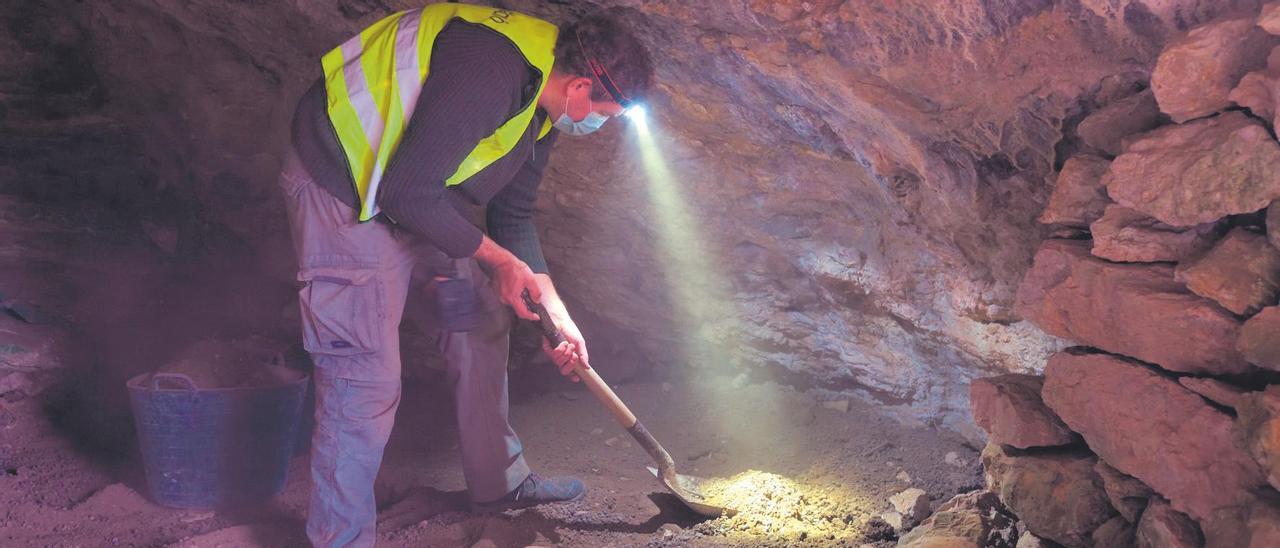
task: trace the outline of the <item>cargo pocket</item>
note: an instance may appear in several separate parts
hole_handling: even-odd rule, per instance
[[[303,328],[303,341],[308,352],[339,356],[348,356],[374,352],[379,349],[384,311],[382,288],[377,279],[375,269],[322,267],[303,269],[297,278],[303,283],[299,296]]]

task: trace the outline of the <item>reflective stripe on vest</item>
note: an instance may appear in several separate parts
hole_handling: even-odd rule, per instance
[[[361,203],[360,220],[365,222],[377,215],[376,194],[384,169],[400,141],[428,74],[432,48],[437,36],[451,20],[457,19],[487,27],[510,39],[529,65],[540,73],[538,88],[527,105],[489,136],[481,140],[444,183],[449,186],[460,184],[511,151],[528,129],[554,62],[554,48],[559,29],[548,22],[503,9],[446,3],[393,14],[375,23],[323,57],[328,114],[344,152]],[[537,137],[544,137],[552,127],[549,120],[544,123]]]

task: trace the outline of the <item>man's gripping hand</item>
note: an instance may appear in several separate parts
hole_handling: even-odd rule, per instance
[[[501,302],[512,308],[518,317],[535,322],[538,317],[523,303],[522,293],[527,290],[534,301],[541,302],[542,293],[538,281],[528,265],[485,235],[474,257],[489,268],[491,273],[491,281]]]

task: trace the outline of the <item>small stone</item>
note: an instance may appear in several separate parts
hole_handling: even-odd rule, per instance
[[[594,428],[590,431],[590,435],[595,436],[603,434],[604,430],[601,428]]]
[[[895,477],[897,480],[908,483],[912,482],[912,478],[909,473],[904,470],[898,473]]]
[[[661,383],[661,391],[664,393],[670,393],[672,389],[672,384],[668,382],[665,382]]]
[[[559,396],[563,399],[570,401],[575,401],[579,399],[579,395],[576,393],[564,391],[559,392]]]
[[[1143,513],[1137,527],[1135,540],[1138,546],[1166,548],[1198,548],[1204,545],[1203,537],[1197,525],[1186,515],[1176,511],[1164,499],[1154,496]]]
[[[944,462],[947,464],[958,467],[964,467],[968,464],[964,460],[959,457],[957,453],[953,451],[954,452],[948,452],[944,457]]]
[[[1029,532],[1019,534],[1017,543],[1015,548],[1049,548],[1054,545]]]
[[[1043,224],[1055,224],[1078,227],[1087,227],[1102,215],[1107,205],[1111,202],[1101,181],[1111,162],[1101,157],[1090,155],[1078,155],[1067,159],[1058,175],[1048,204],[1037,220]]]
[[[1169,42],[1158,58],[1151,76],[1151,86],[1160,109],[1178,123],[1209,115],[1223,110],[1231,104],[1227,95],[1245,73],[1263,66],[1266,55],[1277,40],[1257,27],[1253,16],[1221,20],[1200,26]]]
[[[888,498],[889,502],[902,517],[909,522],[916,523],[928,516],[930,509],[930,503],[928,495],[923,489],[915,488],[910,488]]]
[[[1235,314],[1252,315],[1265,306],[1274,305],[1280,292],[1280,251],[1270,245],[1265,236],[1241,227],[1233,230],[1207,253],[1191,262],[1180,264],[1175,273],[1175,278],[1184,283],[1192,292],[1215,301]]]
[[[618,445],[621,441],[621,436],[615,436],[605,440],[604,444],[610,447],[614,447]]]
[[[906,521],[902,515],[895,511],[889,511],[880,514],[880,519],[887,523],[897,531],[901,531],[908,526]]]
[[[847,413],[850,405],[850,401],[846,399],[840,400],[829,400],[822,402],[823,407],[841,412],[842,413]]]
[[[1151,130],[1161,124],[1163,117],[1151,91],[1147,90],[1110,104],[1085,117],[1077,127],[1077,133],[1086,144],[1113,156],[1122,153],[1122,141],[1127,136]]]
[[[1272,306],[1265,308],[1245,322],[1237,340],[1236,347],[1246,360],[1260,367],[1272,370],[1280,371],[1280,307]]]
[[[1105,213],[1090,226],[1093,239],[1092,255],[1116,262],[1179,262],[1186,258],[1195,256],[1210,248],[1223,232],[1221,223],[1208,223],[1186,227],[1171,226],[1124,206],[1114,204],[1107,207]]]

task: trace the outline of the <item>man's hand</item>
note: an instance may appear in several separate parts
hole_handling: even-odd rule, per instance
[[[528,290],[533,301],[541,301],[542,293],[539,283],[529,266],[485,235],[475,255],[476,259],[490,268],[492,284],[501,302],[512,308],[518,317],[535,322],[538,316],[526,307],[522,298],[523,291]]]
[[[561,374],[577,382],[581,380],[574,372],[579,367],[590,369],[588,353],[584,338],[559,297],[549,276],[545,274],[534,274],[535,278],[540,286],[542,298],[541,302],[566,340],[553,349],[544,337],[542,344],[543,350],[558,368]]]

